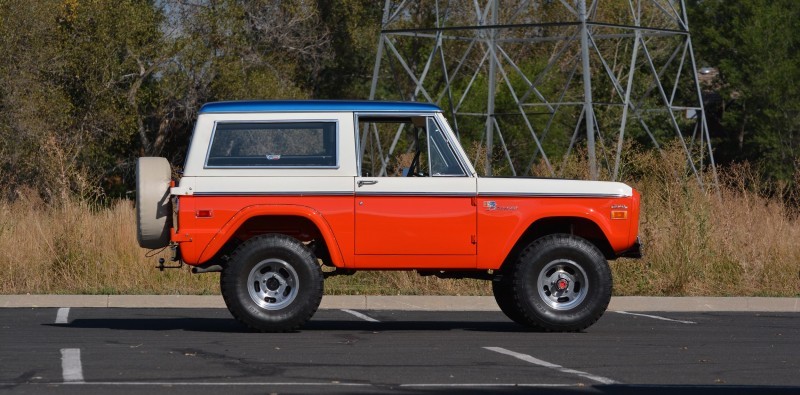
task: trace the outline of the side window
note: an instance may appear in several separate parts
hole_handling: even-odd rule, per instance
[[[361,177],[400,177],[461,176],[465,175],[458,162],[446,138],[432,117],[418,116],[401,117],[395,116],[359,116],[358,126],[360,146],[359,157]]]
[[[435,176],[463,176],[466,174],[459,164],[456,156],[448,140],[433,118],[428,118],[429,147],[431,162],[431,174]]]
[[[423,152],[427,153],[427,148],[421,146],[426,141],[425,123],[423,117],[410,117],[359,116],[358,123],[359,138],[360,144],[359,153],[361,176],[368,177],[396,177],[407,176],[414,161],[420,162]]]
[[[336,122],[290,122],[268,123],[232,123],[224,122],[216,125],[206,161],[206,167],[250,167],[254,168],[285,167],[337,167],[336,137],[337,129]]]

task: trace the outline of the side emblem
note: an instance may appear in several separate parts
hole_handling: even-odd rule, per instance
[[[488,211],[516,211],[518,208],[518,206],[498,206],[496,202],[497,201],[484,201],[483,203],[483,207]]]

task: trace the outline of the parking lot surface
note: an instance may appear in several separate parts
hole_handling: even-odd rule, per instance
[[[249,332],[222,309],[15,308],[0,309],[0,391],[15,393],[221,393],[513,393],[675,393],[800,393],[800,313],[754,313],[608,312],[598,323],[581,333],[534,333],[493,311],[469,312],[395,311],[339,309],[320,310],[308,325],[294,333],[266,334]]]

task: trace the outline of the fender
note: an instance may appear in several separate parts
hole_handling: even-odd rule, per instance
[[[548,198],[500,199],[493,198],[500,205],[519,206],[517,211],[478,211],[479,235],[479,268],[498,269],[527,230],[539,220],[558,217],[583,219],[594,223],[600,230],[613,249],[618,252],[628,248],[629,221],[612,221],[608,213],[612,204],[629,199],[628,198],[610,199],[572,198],[567,202],[562,198],[556,199]]]
[[[328,248],[332,262],[337,267],[344,267],[344,259],[335,236],[329,224],[322,214],[313,208],[299,205],[251,205],[243,208],[232,216],[220,229],[206,246],[200,255],[199,261],[204,262],[209,260],[229,241],[232,236],[248,219],[260,216],[267,216],[274,215],[303,217],[311,221],[319,230]]]

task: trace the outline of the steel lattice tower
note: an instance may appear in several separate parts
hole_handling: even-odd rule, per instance
[[[668,141],[676,140],[686,155],[687,170],[705,185],[703,169],[708,165],[716,182],[716,172],[684,0],[385,0],[380,36],[369,99],[396,99],[434,102],[442,107],[463,143],[477,142],[476,161],[482,162],[483,174],[531,175],[534,166],[542,176],[558,176],[551,160],[560,156],[565,162],[578,146],[585,148],[589,178],[620,179],[627,140],[632,139],[659,149]],[[395,154],[391,148],[380,154],[387,157]]]

